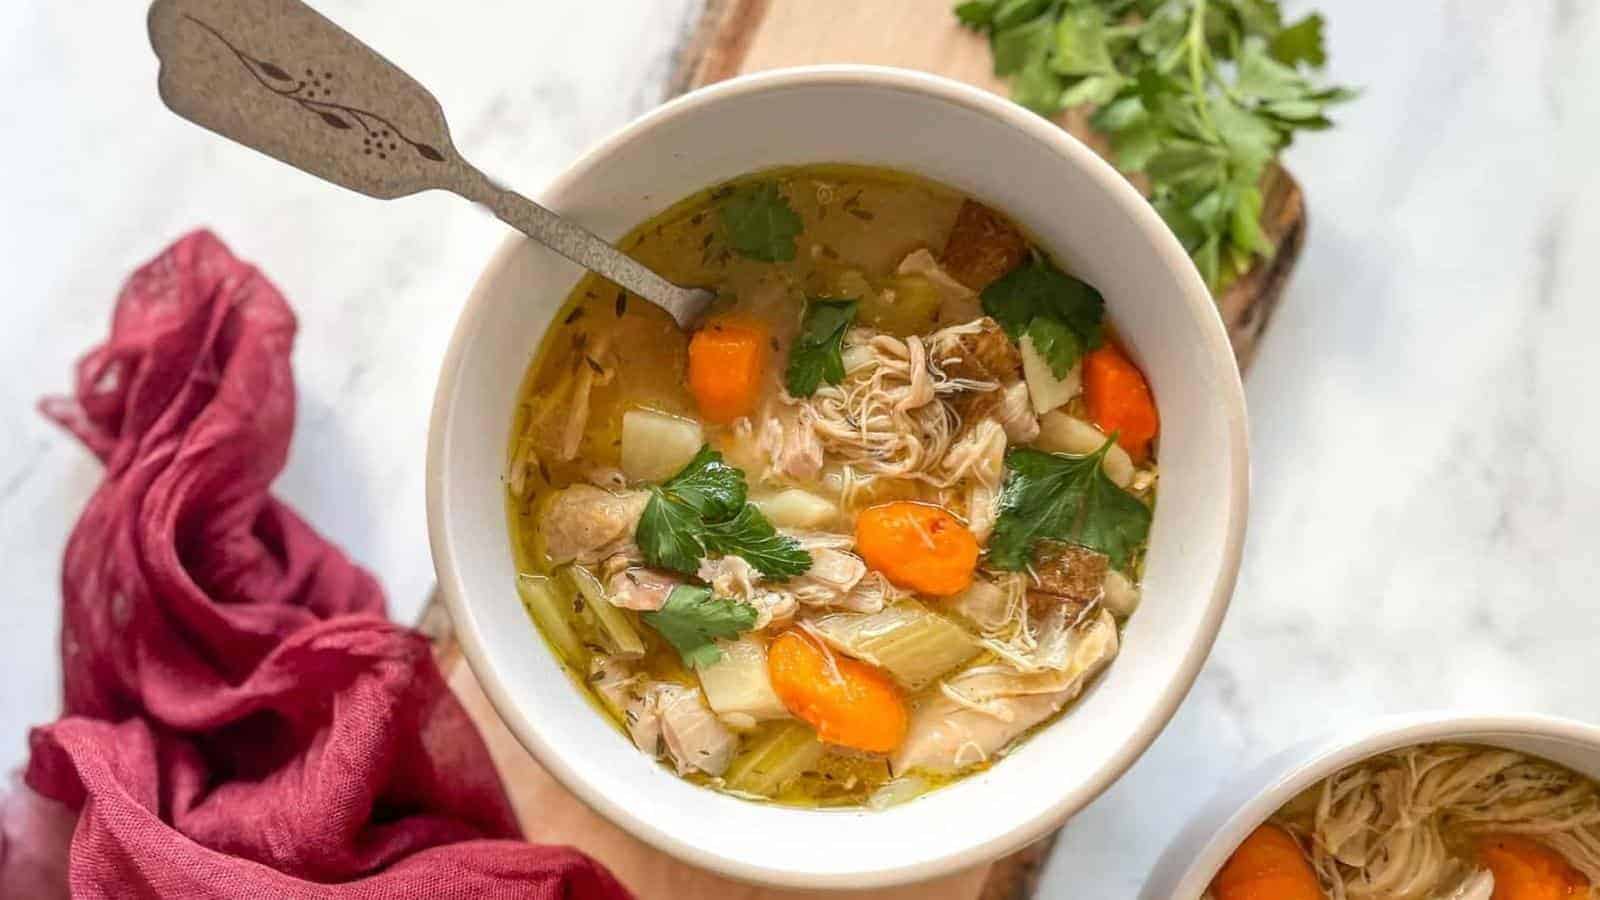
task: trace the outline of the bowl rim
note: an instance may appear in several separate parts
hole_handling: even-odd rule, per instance
[[[1197,898],[1249,831],[1264,823],[1272,814],[1300,792],[1344,768],[1383,753],[1412,745],[1456,741],[1479,744],[1497,737],[1539,737],[1574,743],[1600,752],[1600,726],[1572,718],[1532,712],[1431,710],[1374,717],[1314,736],[1275,753],[1226,784],[1195,813],[1163,851],[1140,897],[1154,900],[1163,886],[1157,879],[1174,862],[1168,858],[1188,851],[1189,861],[1170,883],[1171,894],[1162,894],[1162,900]],[[1241,800],[1239,795],[1247,789],[1252,793]]]
[[[997,859],[1043,837],[1104,792],[1151,746],[1188,694],[1213,645],[1232,596],[1243,552],[1250,483],[1248,424],[1243,387],[1236,359],[1216,305],[1189,257],[1150,204],[1112,166],[1059,126],[1004,98],[952,79],[902,68],[855,64],[827,64],[776,69],[743,75],[683,94],[632,120],[587,150],[538,192],[541,198],[561,194],[622,145],[647,138],[658,125],[700,107],[747,95],[798,87],[828,86],[884,88],[932,97],[991,117],[1048,146],[1094,180],[1152,241],[1155,252],[1181,282],[1182,313],[1195,317],[1218,389],[1217,412],[1230,465],[1218,479],[1218,499],[1226,514],[1217,570],[1193,640],[1158,697],[1105,762],[1043,812],[988,840],[934,860],[898,864],[863,872],[817,874],[749,863],[691,843],[661,829],[597,790],[543,740],[538,728],[526,717],[488,660],[447,533],[444,498],[448,477],[444,463],[446,426],[469,333],[489,302],[487,283],[529,239],[510,233],[484,266],[457,318],[442,362],[429,421],[425,480],[429,540],[438,583],[464,656],[492,706],[521,745],[568,790],[597,813],[653,847],[686,862],[743,881],[784,887],[835,890],[887,887],[931,879]]]

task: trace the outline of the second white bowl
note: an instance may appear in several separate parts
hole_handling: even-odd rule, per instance
[[[1162,854],[1141,892],[1141,900],[1197,900],[1242,840],[1295,796],[1328,776],[1372,756],[1413,745],[1439,742],[1479,744],[1519,751],[1560,764],[1600,781],[1600,728],[1573,720],[1528,714],[1480,715],[1420,713],[1376,719],[1284,750],[1229,783],[1197,814]]]

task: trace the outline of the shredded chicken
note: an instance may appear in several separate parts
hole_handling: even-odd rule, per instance
[[[1386,753],[1343,770],[1323,781],[1309,824],[1290,821],[1288,825],[1309,847],[1312,864],[1331,900],[1377,900],[1381,898],[1443,895],[1469,881],[1471,873],[1450,850],[1443,832],[1450,827],[1473,834],[1515,834],[1534,839],[1558,853],[1596,885],[1600,885],[1600,791],[1593,782],[1557,766],[1510,750],[1460,745],[1422,745]],[[1600,886],[1584,896],[1600,895]]]
[[[992,418],[983,418],[966,430],[944,457],[943,467],[951,482],[966,482],[965,501],[967,525],[980,542],[986,542],[998,516],[997,503],[1003,476],[1003,462],[1007,443],[1005,429]]]
[[[1040,432],[1039,420],[1033,409],[1027,385],[1024,381],[1019,380],[1006,385],[999,393],[999,401],[994,410],[994,415],[1004,428],[1008,440],[1014,444],[1027,444],[1035,440]]]
[[[842,501],[851,506],[857,493],[881,479],[906,479],[939,488],[949,488],[964,476],[964,470],[952,473],[944,458],[962,430],[962,419],[948,399],[962,393],[999,391],[999,382],[949,376],[940,360],[930,356],[930,347],[944,347],[960,353],[962,335],[975,335],[986,327],[971,322],[942,330],[924,339],[914,336],[903,339],[862,328],[851,329],[844,341],[845,378],[839,385],[823,385],[808,399],[783,398],[798,410],[797,421],[808,423],[826,458],[844,467]]]

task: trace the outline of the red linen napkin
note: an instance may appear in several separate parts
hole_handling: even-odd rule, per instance
[[[0,817],[0,895],[23,896],[59,888],[62,866],[50,860],[51,837],[65,828],[17,826],[18,821],[58,822],[78,810],[64,871],[74,897],[627,898],[627,893],[603,867],[572,848],[525,845],[485,747],[438,671],[422,636],[385,620],[379,584],[267,492],[287,455],[295,410],[290,355],[296,321],[278,290],[207,231],[188,235],[130,277],[117,302],[110,339],[79,363],[75,396],[46,400],[42,410],[80,438],[105,464],[105,478],[71,535],[64,560],[62,637],[66,717],[31,732],[26,784],[45,798],[14,795]]]

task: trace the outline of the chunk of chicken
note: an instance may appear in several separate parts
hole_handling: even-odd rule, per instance
[[[556,492],[541,519],[540,528],[548,555],[555,564],[574,562],[590,566],[618,553],[637,554],[633,544],[633,536],[650,495],[645,491],[610,491],[588,484],[578,483]]]
[[[697,769],[713,776],[721,775],[731,762],[738,743],[737,736],[718,719],[706,703],[700,690],[669,682],[655,682],[646,687],[628,708],[625,719],[630,735],[640,750],[655,757],[666,753],[680,775]]]
[[[1031,554],[1031,568],[1037,590],[1080,603],[1091,603],[1100,599],[1110,559],[1104,554],[1081,546],[1053,540],[1044,540],[1036,543]]]
[[[611,710],[617,715],[622,715],[636,697],[635,691],[641,676],[633,672],[631,665],[626,661],[611,657],[597,655],[591,658],[588,682]]]
[[[824,458],[823,446],[810,421],[809,414],[804,408],[794,409],[781,408],[769,411],[764,417],[756,440],[767,461],[767,474],[794,481],[806,481],[814,478],[822,467]]]
[[[986,542],[997,519],[997,505],[1003,472],[1003,461],[1007,443],[1004,428],[992,418],[982,418],[967,429],[946,454],[943,465],[950,478],[967,480],[966,510],[967,527],[981,543]]]
[[[683,579],[670,573],[644,567],[628,565],[624,559],[617,557],[607,561],[606,596],[612,604],[621,608],[644,612],[660,610],[673,590],[684,583]]]
[[[973,623],[981,632],[996,632],[1010,622],[1014,611],[1013,595],[1020,597],[1023,592],[1022,585],[1015,583],[1026,577],[1017,573],[991,573],[977,576],[968,589],[946,601],[946,609]]]
[[[835,549],[820,548],[809,550],[812,560],[810,568],[802,575],[792,580],[786,587],[800,603],[810,606],[830,606],[850,593],[868,572],[864,561],[855,554]]]
[[[1027,257],[1029,250],[1027,239],[1018,229],[996,211],[974,200],[966,200],[962,204],[941,256],[941,264],[956,280],[975,291],[980,291],[1022,263]]]
[[[743,557],[728,555],[713,559],[702,560],[696,575],[710,585],[714,594],[745,602],[757,610],[757,619],[753,629],[760,630],[775,624],[783,624],[792,619],[797,607],[797,599],[786,591],[770,589],[762,584],[762,576]]]
[[[1008,441],[1014,445],[1029,444],[1040,434],[1039,420],[1033,409],[1027,384],[1022,381],[1017,381],[1003,387],[999,394],[999,400],[994,408],[993,415],[1004,428]]]
[[[1114,657],[1119,647],[1115,624],[1109,613],[1101,610],[1095,619],[1074,632],[1069,665],[1062,671],[1023,674],[1006,665],[987,665],[965,670],[941,686],[941,692],[926,701],[912,714],[906,738],[891,758],[891,769],[896,776],[915,769],[937,774],[954,772],[989,759],[1018,736],[1057,712],[1080,693],[1087,681]]]
[[[877,613],[896,601],[910,597],[914,593],[893,585],[881,572],[869,571],[848,593],[832,601],[829,605],[834,608],[847,610],[860,613]]]

